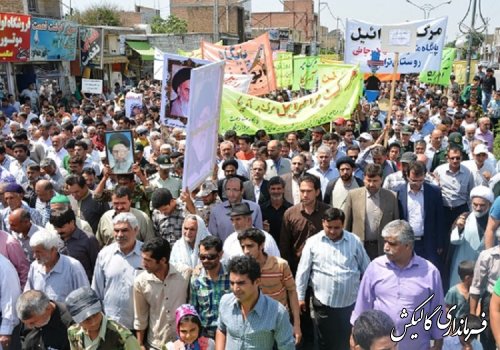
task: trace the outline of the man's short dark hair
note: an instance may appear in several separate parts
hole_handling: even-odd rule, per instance
[[[426,164],[420,161],[414,161],[409,164],[408,173],[409,175],[411,171],[412,172],[416,175],[414,176],[424,176],[426,173]]]
[[[238,140],[244,140],[247,144],[251,144],[253,140],[253,139],[250,135],[246,134],[243,134],[238,137]]]
[[[128,187],[124,186],[117,186],[114,190],[112,195],[118,198],[122,198],[126,196],[129,200],[132,200],[132,193]]]
[[[51,210],[49,222],[56,228],[60,228],[69,223],[76,220],[75,214],[73,210],[69,207],[63,210]]]
[[[279,176],[275,176],[271,178],[270,178],[268,182],[268,188],[269,190],[271,186],[276,185],[281,185],[284,189],[285,185],[285,181]]]
[[[236,256],[231,259],[228,264],[228,272],[243,275],[248,275],[249,279],[254,282],[261,277],[261,272],[259,263],[252,257],[248,256]]]
[[[152,194],[151,200],[151,204],[153,208],[153,209],[157,209],[165,205],[166,205],[170,204],[173,198],[172,194],[171,193],[168,189],[164,188],[156,188]]]
[[[383,337],[390,336],[393,328],[395,327],[394,323],[388,315],[382,311],[378,310],[369,310],[362,313],[353,324],[352,335],[355,344],[360,346],[364,350],[369,350],[373,342],[378,339]]]
[[[75,143],[75,147],[78,146],[85,150],[85,151],[88,150],[88,145],[84,140],[80,140]]]
[[[319,178],[311,174],[305,173],[307,174],[302,175],[300,179],[299,180],[299,187],[302,182],[308,182],[313,184],[315,190],[319,190],[321,188],[321,184]]]
[[[345,214],[341,209],[335,208],[328,208],[324,213],[322,217],[323,222],[324,221],[329,221],[340,220],[343,224],[345,220]]]
[[[264,233],[260,230],[256,228],[250,228],[248,229],[247,229],[242,232],[238,233],[238,237],[237,237],[240,242],[244,239],[249,239],[253,241],[259,245],[261,245],[265,243],[265,237]]]
[[[86,181],[84,177],[80,175],[74,174],[68,176],[65,181],[66,185],[69,186],[77,185],[81,188],[82,188],[86,185]]]
[[[16,143],[12,146],[12,150],[15,150],[17,148],[21,148],[25,151],[24,152],[28,153],[28,146],[26,144],[20,143]]]
[[[222,251],[223,247],[223,243],[221,239],[215,236],[209,235],[200,241],[200,246],[202,246],[206,249],[216,248],[214,249],[219,253]]]
[[[150,252],[152,258],[159,262],[162,258],[166,258],[166,262],[168,263],[170,258],[171,248],[169,242],[160,237],[156,237],[149,240],[145,241],[141,248],[141,252]]]
[[[236,131],[232,130],[227,130],[224,134],[224,140],[230,140],[232,138],[237,138],[237,134]]]
[[[376,177],[378,176],[382,178],[383,176],[383,170],[380,164],[368,164],[365,168],[365,173],[364,171],[365,177],[371,178]]]

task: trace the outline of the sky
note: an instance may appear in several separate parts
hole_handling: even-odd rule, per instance
[[[328,7],[322,4],[320,17],[321,25],[326,26],[331,30],[336,29],[338,24],[340,29],[344,29],[340,22],[345,23],[346,18],[352,18],[378,24],[388,24],[423,19],[425,12],[405,0],[314,0],[316,13],[318,8],[318,1],[322,3],[328,3]],[[430,14],[430,18],[448,16],[447,42],[454,40],[461,34],[458,28],[459,23],[467,12],[470,0],[452,0],[451,4],[445,4],[434,9]],[[90,0],[86,1],[68,0],[61,0],[67,7],[71,1],[73,7],[82,10],[91,4],[100,4],[105,3],[114,4],[124,10],[133,10],[135,4],[149,7],[160,8],[162,17],[166,17],[169,12],[169,0]],[[494,34],[494,27],[500,27],[500,0],[476,0],[481,6],[483,17],[489,24],[487,34]],[[252,0],[252,12],[282,11],[283,7],[279,0]],[[415,4],[426,7],[437,6],[447,1],[441,0],[410,0]],[[471,12],[464,22],[469,28],[471,21]],[[224,0],[219,0],[219,4],[223,4]],[[339,23],[334,16],[340,18]]]

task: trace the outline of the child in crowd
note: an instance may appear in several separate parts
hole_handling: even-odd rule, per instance
[[[182,304],[176,311],[176,328],[179,339],[174,342],[170,342],[163,346],[163,350],[183,350],[187,349],[198,350],[215,350],[215,344],[214,340],[200,335],[201,335],[202,327],[200,317],[192,305],[186,304]]]
[[[461,261],[458,267],[458,272],[461,282],[450,288],[446,294],[445,299],[447,306],[448,311],[452,306],[456,305],[456,308],[449,313],[455,318],[461,318],[465,316],[470,313],[469,294],[469,290],[472,282],[473,276],[474,266],[474,262],[469,260]]]
[[[481,342],[477,339],[479,335],[473,332],[479,330],[483,328],[482,324],[482,320],[478,317],[472,314],[468,314],[463,317],[464,321],[467,325],[467,328],[472,331],[472,335],[471,335],[465,340],[467,336],[466,334],[462,334],[458,336],[448,336],[444,338],[442,350],[484,350]],[[461,320],[457,320],[457,324],[460,324]],[[459,327],[464,331],[464,326]]]

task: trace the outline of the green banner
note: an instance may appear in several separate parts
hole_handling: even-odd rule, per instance
[[[336,77],[325,84],[315,93],[290,102],[282,103],[245,94],[224,87],[221,110],[220,130],[221,134],[228,130],[234,130],[239,134],[252,134],[260,129],[264,129],[270,134],[281,133],[308,128],[327,123],[340,117],[349,118],[357,105],[362,87],[363,76],[360,72],[358,66],[348,65],[344,67],[332,67]]]
[[[316,84],[318,67],[319,58],[316,56],[295,56],[293,59],[293,83],[292,90],[295,91],[299,90],[303,88],[307,90],[313,90],[316,88]]]
[[[440,71],[422,71],[419,76],[419,80],[424,83],[430,84],[434,84],[448,86],[450,81],[450,76],[452,72],[453,64],[456,54],[456,49],[452,48],[444,48],[443,51],[441,66]]]
[[[289,52],[279,52],[274,62],[274,66],[275,70],[276,80],[278,88],[287,88],[292,85],[293,81],[293,53]]]

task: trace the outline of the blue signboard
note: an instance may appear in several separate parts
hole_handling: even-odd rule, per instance
[[[32,17],[31,22],[30,53],[30,61],[70,61],[75,59],[77,41],[78,25],[74,23],[62,20]]]

